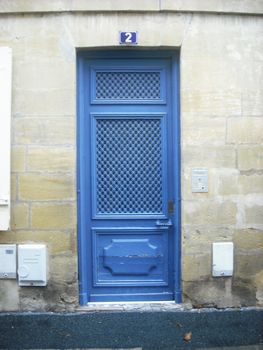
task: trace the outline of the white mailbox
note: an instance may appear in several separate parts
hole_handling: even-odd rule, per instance
[[[3,279],[16,279],[16,245],[14,244],[1,244],[0,247],[0,278]]]
[[[18,266],[19,286],[46,286],[47,282],[47,261],[46,246],[42,244],[22,244],[18,246]]]

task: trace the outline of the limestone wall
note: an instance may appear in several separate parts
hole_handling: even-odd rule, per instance
[[[220,15],[203,3],[203,8],[194,8],[195,1],[180,2],[189,6],[175,8],[172,1],[147,1],[134,2],[138,7],[129,12],[119,8],[84,10],[68,8],[64,11],[67,1],[54,1],[52,11],[41,7],[39,1],[0,1],[0,46],[10,46],[13,51],[12,156],[12,229],[8,232],[0,232],[0,243],[43,242],[47,244],[49,253],[49,282],[46,288],[19,288],[16,281],[0,280],[0,310],[72,310],[78,305],[76,187],[76,48],[118,47],[118,30],[134,27],[140,34],[139,46],[146,48],[166,47],[180,49],[181,55],[181,145],[182,167],[182,286],[185,300],[190,300],[196,307],[206,305],[222,307],[263,305],[263,86],[263,33],[262,0],[255,0],[251,6],[245,1],[231,1],[229,9],[222,0],[218,11],[226,13]],[[211,277],[211,242],[233,241],[235,246],[234,277],[216,279]],[[206,167],[209,171],[209,193],[191,193],[191,170],[195,167]],[[167,7],[161,9],[157,3]]]

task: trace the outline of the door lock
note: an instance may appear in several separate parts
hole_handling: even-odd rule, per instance
[[[168,228],[172,226],[173,225],[171,219],[167,219],[169,220],[157,220],[156,222],[156,226],[160,227],[161,228]]]

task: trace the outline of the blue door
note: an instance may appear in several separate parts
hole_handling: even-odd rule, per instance
[[[136,51],[116,51],[112,52],[79,54],[78,89],[79,100],[78,107],[79,120],[78,137],[79,143],[78,176],[79,208],[78,212],[79,244],[80,300],[82,304],[92,301],[118,301],[173,300],[180,301],[180,232],[179,129],[177,96],[178,92],[177,56],[166,53],[161,54]]]

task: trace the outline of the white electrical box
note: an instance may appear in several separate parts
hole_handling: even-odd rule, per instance
[[[47,282],[47,259],[46,246],[42,244],[23,244],[18,246],[18,266],[19,286],[46,286]]]
[[[233,274],[233,253],[234,247],[232,242],[216,242],[218,243],[213,243],[213,260],[212,273],[213,277],[223,277],[232,276]]]
[[[1,244],[0,247],[0,278],[3,279],[16,279],[16,245],[14,244]]]
[[[192,192],[195,193],[201,193],[208,192],[208,169],[206,168],[193,168],[192,171]]]

